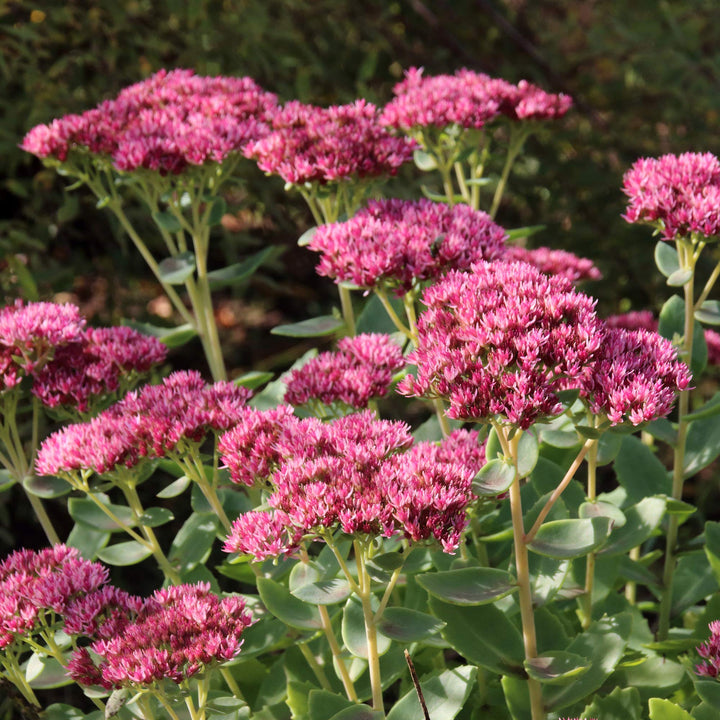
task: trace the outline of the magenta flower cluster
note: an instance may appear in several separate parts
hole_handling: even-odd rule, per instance
[[[555,393],[569,382],[581,382],[587,371],[588,364],[598,351],[601,339],[600,322],[596,317],[593,300],[574,290],[569,280],[555,276],[547,276],[526,263],[495,263],[479,262],[470,274],[452,272],[424,293],[423,300],[428,309],[419,318],[417,348],[407,359],[418,365],[417,376],[407,375],[397,390],[407,395],[441,397],[450,401],[448,415],[454,418],[471,420],[496,418],[525,429],[541,418],[558,414],[560,405]]]
[[[504,254],[503,259],[510,262],[517,261],[528,263],[538,268],[543,273],[562,276],[575,283],[585,280],[601,280],[602,274],[590,259],[579,257],[567,251],[542,247],[531,249],[515,246],[507,246]]]
[[[39,450],[36,463],[37,472],[42,475],[58,475],[88,470],[101,474],[119,466],[132,467],[146,457],[162,457],[186,443],[199,443],[211,432],[219,432],[229,429],[243,416],[244,407],[251,394],[249,390],[224,381],[207,386],[199,373],[194,371],[174,372],[159,385],[146,386],[138,391],[133,391],[89,422],[69,425],[48,437]]]
[[[401,293],[409,290],[415,283],[430,279],[436,279],[451,269],[468,270],[474,262],[499,258],[504,251],[505,231],[485,213],[460,204],[453,207],[423,199],[418,201],[389,199],[372,201],[348,221],[318,227],[308,246],[322,255],[316,271],[339,282],[349,282],[363,288],[385,286]]]
[[[18,302],[0,310],[0,391],[16,387],[26,374],[32,377],[31,391],[45,406],[53,408],[62,405],[85,413],[93,403],[117,391],[122,383],[131,384],[141,374],[149,372],[152,367],[164,361],[168,349],[156,338],[145,336],[128,327],[86,328],[84,319],[76,306],[43,302],[26,304]]]
[[[22,148],[42,158],[52,157],[64,163],[73,151],[110,156],[117,170],[132,171],[143,168],[166,174],[179,174],[190,166],[197,166],[209,162],[222,162],[229,154],[242,152],[243,146],[267,133],[267,124],[278,103],[276,96],[263,90],[250,78],[202,77],[189,70],[180,69],[169,71],[161,70],[148,79],[125,88],[117,97],[79,115],[69,115],[45,125],[36,126],[25,136]]]
[[[388,335],[374,334],[361,334],[355,337],[346,337],[339,341],[337,351],[321,353],[298,369],[292,370],[286,382],[285,402],[295,406],[301,406],[313,401],[319,401],[329,406],[340,402],[344,407],[360,409],[366,408],[370,399],[384,396],[392,382],[393,374],[405,365],[401,349]]]
[[[715,620],[709,623],[710,637],[707,642],[697,647],[697,651],[705,661],[696,665],[696,673],[701,676],[717,678],[720,670],[720,620]]]
[[[225,551],[247,554],[257,561],[295,551],[303,539],[322,539],[324,534],[339,529],[345,534],[400,535],[414,542],[435,538],[448,553],[455,550],[467,521],[466,508],[473,498],[471,480],[486,460],[476,432],[457,431],[441,444],[421,443],[413,447],[413,439],[404,423],[379,420],[369,410],[324,424],[313,418],[300,420],[287,416],[282,426],[274,415],[269,424],[275,424],[274,441],[266,444],[272,457],[266,466],[272,474],[264,478],[272,490],[267,502],[271,509],[248,512],[236,519],[225,544]],[[247,482],[250,474],[238,469],[247,461],[245,435],[237,447],[232,445],[239,432],[235,428],[222,442],[223,459],[236,482]]]
[[[306,183],[326,183],[349,179],[357,179],[395,174],[400,166],[411,159],[415,143],[408,138],[395,137],[379,124],[378,108],[362,99],[350,104],[324,108],[293,101],[286,104],[272,118],[270,133],[247,146],[244,152],[247,157],[255,159],[262,170],[269,174],[279,175],[287,183],[298,185]]]
[[[551,94],[524,80],[516,84],[462,68],[453,75],[424,76],[422,68],[412,68],[406,72],[406,77],[394,87],[395,99],[386,105],[382,113],[381,122],[386,125],[405,130],[429,126],[441,128],[451,125],[478,129],[499,116],[504,116],[514,120],[539,119],[552,119],[562,117],[572,105],[572,99],[564,94]]]
[[[643,158],[638,160],[624,176],[623,191],[629,198],[629,204],[624,218],[631,223],[642,222],[657,225],[665,241],[697,234],[707,238],[720,235],[720,161],[710,153],[685,153],[680,155],[665,155],[659,158]]]
[[[195,585],[181,585],[158,590],[129,617],[121,632],[96,639],[89,647],[76,650],[68,666],[69,675],[82,685],[99,685],[107,689],[134,686],[149,686],[166,678],[178,684],[212,666],[233,659],[240,652],[243,632],[252,622],[250,614],[246,612],[244,600],[237,596],[219,597],[211,592],[209,582]]]
[[[671,342],[657,334],[643,329],[631,330],[620,328],[606,328],[600,351],[593,362],[592,371],[582,393],[587,395],[590,409],[595,415],[606,415],[613,425],[628,421],[635,426],[658,417],[666,416],[671,410],[677,393],[688,388],[691,380],[691,374],[687,366],[677,359],[677,351]]]
[[[45,613],[63,615],[74,602],[106,584],[108,577],[107,569],[101,565],[83,560],[76,549],[59,544],[41,551],[21,550],[13,553],[0,563],[0,648],[5,648],[34,634],[40,629],[47,629]]]

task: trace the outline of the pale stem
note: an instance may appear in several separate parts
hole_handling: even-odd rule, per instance
[[[318,608],[324,632],[332,654],[336,661],[342,683],[348,699],[354,702],[358,702],[358,697],[352,680],[342,655],[342,651],[338,643],[332,628],[331,620],[326,606],[318,604]]]
[[[464,174],[464,166],[459,162],[454,162],[454,168],[459,188],[464,201],[469,205],[471,202],[470,192]]]
[[[451,172],[452,164],[448,164],[444,162],[438,165],[438,169],[440,172],[442,179],[444,192],[447,199],[447,204],[451,207],[453,207],[455,203],[455,193],[453,185]]]
[[[356,326],[350,290],[346,287],[338,283],[338,288],[342,311],[344,321],[350,335],[355,336],[356,334]]]
[[[471,179],[475,180],[481,178],[484,173],[484,168],[489,155],[489,142],[483,144],[483,147],[480,159],[478,163],[471,166]],[[473,184],[471,187],[471,200],[470,205],[475,210],[479,210],[480,202],[480,191],[481,189],[479,185]],[[474,160],[474,155],[470,157]]]
[[[140,707],[144,720],[154,720],[154,713],[150,702],[150,698],[147,694],[143,693],[138,696],[137,703]]]
[[[166,578],[172,583],[176,585],[181,584],[181,578],[175,569],[174,569],[162,550],[155,534],[152,528],[142,524],[140,520],[145,511],[132,481],[125,480],[120,482],[120,487],[145,537],[155,559]]]
[[[224,680],[234,697],[241,700],[245,699],[243,694],[239,686],[235,680],[231,672],[228,668],[220,667],[220,672]]]
[[[392,593],[399,578],[403,567],[401,566],[395,569],[381,599],[378,609],[375,613],[375,621],[378,622],[382,617],[384,611],[388,603]]]
[[[632,606],[636,603],[637,587],[636,581],[627,581],[625,588],[625,597]],[[640,546],[632,548],[629,552],[629,558],[636,561],[640,558]]]
[[[191,695],[188,693],[185,698],[185,702],[187,707],[190,714],[191,720],[204,720],[205,713],[196,709]]]
[[[581,600],[582,616],[582,626],[585,630],[590,626],[592,618],[592,595],[594,583],[594,574],[595,570],[596,554],[591,551],[586,558],[586,572],[584,594]],[[587,499],[591,502],[596,502],[596,478],[598,447],[598,440],[594,440],[587,454],[588,471],[587,480]]]
[[[51,545],[60,544],[60,539],[42,502],[39,498],[31,493],[23,486],[23,489],[44,532],[48,540]]]
[[[365,565],[365,547],[355,539],[354,544],[361,593],[359,593],[364,617],[368,655],[368,664],[372,696],[373,709],[382,713],[384,718],[384,708],[382,690],[382,681],[380,670],[377,642],[377,631],[374,614],[371,603],[371,580]]]
[[[97,498],[94,493],[83,487],[71,482],[72,485],[78,489],[82,490],[91,501],[95,503],[97,507],[122,529],[126,533],[140,544],[146,548],[152,550],[150,543],[144,538],[133,530],[116,516],[114,512]]]
[[[720,276],[720,262],[718,262],[712,272],[705,285],[694,306],[694,310],[698,310],[707,298],[719,276]]]
[[[300,650],[317,679],[321,687],[326,690],[332,691],[332,687],[321,665],[317,661],[312,652],[306,643],[300,643],[298,646]]]
[[[433,404],[440,426],[444,438],[448,438],[451,433],[451,429],[445,411],[443,400],[440,398],[433,399]]]
[[[28,683],[23,672],[20,669],[15,655],[11,652],[6,652],[0,661],[4,667],[8,677],[12,683],[29,703],[38,708],[42,707],[33,690]]]
[[[578,454],[562,480],[553,492],[538,516],[530,531],[525,536],[525,542],[528,543],[532,541],[540,527],[554,505],[560,497],[565,488],[569,485],[575,474],[592,445],[595,441],[589,438],[581,448]]]
[[[521,435],[519,430],[510,441],[506,429],[499,425],[494,425],[506,458],[511,460],[516,470],[516,476],[509,490],[515,555],[516,581],[523,633],[523,639],[526,659],[530,660],[537,657],[537,645],[527,544],[525,538],[519,474],[517,470],[518,464],[518,446]],[[544,720],[545,716],[543,705],[541,686],[537,680],[528,677],[527,684],[530,702],[532,720]]]
[[[405,326],[402,322],[392,306],[384,290],[377,287],[373,289],[374,291],[381,302],[391,320],[400,333],[409,339],[414,342],[416,338],[413,335],[410,329]]]
[[[663,576],[663,587],[660,605],[658,631],[658,640],[665,640],[669,633],[672,596],[672,586],[676,564],[675,553],[678,539],[679,515],[673,514],[669,516],[666,540],[666,549]],[[674,455],[672,489],[672,499],[682,500],[685,457],[688,423],[685,419],[689,411],[690,390],[684,390],[679,394],[677,423],[678,427],[676,443],[674,447]],[[685,311],[683,349],[684,353],[682,359],[690,368],[692,363],[694,324],[694,272],[684,286]],[[681,268],[694,270],[694,260],[689,242],[678,238],[677,243]]]
[[[207,479],[201,462],[194,447],[190,451],[193,465],[184,458],[174,454],[173,459],[180,464],[186,469],[188,475],[196,482],[207,501],[220,520],[225,530],[229,532],[232,528],[232,524],[226,514],[215,489]]]
[[[489,214],[494,219],[503,196],[510,172],[515,161],[523,146],[525,141],[529,134],[528,130],[516,130],[516,126],[512,126],[510,140],[505,162],[493,199]]]
[[[177,715],[168,699],[161,693],[155,693],[155,696],[158,700],[168,712],[172,720],[180,720],[178,715]]]

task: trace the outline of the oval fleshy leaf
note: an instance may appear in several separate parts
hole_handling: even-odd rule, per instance
[[[479,605],[492,602],[513,592],[517,586],[514,578],[507,571],[491,568],[466,568],[462,569],[417,575],[416,581],[430,594],[445,602],[456,605]]]
[[[342,637],[345,645],[351,654],[357,657],[366,659],[369,655],[369,651],[362,606],[360,600],[354,596],[350,596],[344,608],[341,629]],[[378,655],[382,655],[390,649],[391,639],[380,635],[377,639],[377,649]],[[374,595],[372,599],[373,611],[377,609],[378,603]]]
[[[120,543],[100,549],[97,553],[97,557],[104,562],[110,565],[117,566],[128,566],[136,564],[148,558],[152,553],[151,549],[134,540]]]
[[[72,490],[72,486],[66,481],[60,478],[51,476],[30,476],[23,479],[23,487],[31,494],[43,498],[48,499],[60,497],[66,495]],[[14,481],[3,484],[3,489],[12,485]]]
[[[318,609],[296,598],[282,585],[270,579],[261,577],[256,581],[260,597],[270,613],[291,627],[303,630],[314,630],[323,628]]]
[[[342,320],[331,315],[325,315],[292,324],[279,325],[271,330],[271,334],[290,337],[318,337],[332,334],[345,326]]]
[[[396,607],[392,608],[386,608],[377,624],[378,631],[387,637],[400,642],[407,643],[422,641],[439,632],[447,624],[431,615],[408,608]]]
[[[182,285],[186,280],[192,276],[196,267],[195,255],[191,252],[185,252],[171,258],[167,258],[158,264],[158,274],[160,278],[164,283],[172,285]]]
[[[342,602],[350,596],[351,592],[350,586],[346,579],[336,578],[329,580],[322,580],[315,582],[307,583],[291,591],[291,594],[304,602],[314,605],[330,605]]]
[[[614,529],[622,527],[626,524],[626,517],[622,510],[613,504],[599,501],[593,502],[586,502],[581,505],[578,510],[578,514],[580,518],[606,517],[612,520]]]
[[[661,240],[655,245],[654,255],[655,263],[662,274],[667,278],[680,269],[677,251],[673,244]]]
[[[546,684],[563,684],[571,682],[589,670],[591,663],[585,658],[571,653],[559,651],[552,651],[535,658],[525,660],[524,665],[529,677]]]
[[[497,458],[491,460],[479,470],[472,482],[472,489],[475,494],[479,496],[489,496],[493,497],[505,492],[509,489],[516,477],[516,470],[512,464],[501,459]]]
[[[550,557],[561,559],[566,559],[583,556],[596,549],[604,543],[610,532],[611,522],[609,518],[603,517],[596,517],[588,519],[568,519],[551,521],[541,525],[537,533],[528,546],[533,552]]]

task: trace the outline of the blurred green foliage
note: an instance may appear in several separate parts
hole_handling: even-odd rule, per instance
[[[720,110],[720,5],[714,0],[465,0],[369,0],[363,4],[336,0],[125,0],[111,2],[40,0],[36,2],[0,0],[0,208],[0,252],[26,254],[40,294],[71,287],[77,275],[88,273],[144,277],[144,270],[119,243],[109,217],[95,209],[84,194],[65,194],[63,181],[16,147],[29,127],[67,113],[81,111],[162,67],[191,67],[201,74],[249,75],[285,100],[293,98],[324,104],[349,101],[360,95],[382,104],[406,67],[423,64],[428,73],[452,72],[461,65],[516,81],[524,77],[554,91],[569,92],[577,105],[563,122],[546,128],[528,144],[528,152],[511,182],[511,196],[498,217],[507,226],[544,223],[548,229],[532,242],[565,248],[597,260],[607,280],[592,288],[605,311],[659,305],[668,293],[652,267],[652,241],[646,229],[630,227],[620,218],[625,204],[620,189],[622,174],[638,156],[690,150],[720,152],[717,128]],[[260,213],[270,218],[275,235],[290,241],[298,223],[308,222],[301,206],[288,201],[279,186],[256,173],[247,188]],[[5,294],[33,295],[33,285],[4,263]],[[302,267],[312,281],[312,262]]]

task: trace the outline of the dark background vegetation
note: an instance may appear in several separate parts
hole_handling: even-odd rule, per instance
[[[82,111],[161,68],[188,67],[202,74],[248,75],[282,98],[325,104],[348,102],[360,96],[383,105],[406,67],[424,66],[428,74],[448,73],[463,66],[516,82],[523,78],[575,98],[575,107],[563,121],[549,125],[529,141],[497,220],[507,227],[543,224],[547,228],[530,242],[564,248],[596,260],[606,278],[591,288],[603,313],[660,306],[670,293],[653,266],[651,233],[623,222],[622,174],[640,156],[692,150],[720,153],[720,4],[715,0],[493,0],[214,0],[0,1],[0,290],[6,302],[16,297],[74,300],[94,323],[118,322],[123,317],[163,322],[164,307],[148,271],[106,211],[97,210],[88,192],[64,192],[65,180],[16,147],[30,127],[68,113]],[[232,214],[214,240],[212,264],[220,268],[269,243],[286,246],[286,252],[246,286],[218,298],[218,318],[233,374],[253,368],[281,370],[303,349],[268,334],[279,322],[303,319],[327,310],[335,297],[329,284],[315,277],[311,254],[294,246],[297,236],[312,223],[301,201],[285,194],[278,178],[267,179],[248,161],[245,185],[229,197]],[[387,187],[390,194],[418,194],[419,175],[410,167]],[[170,357],[174,367],[203,367],[199,349],[190,344]],[[36,526],[17,515],[11,534],[32,535]],[[7,492],[0,503],[9,526]],[[0,541],[13,546],[10,534]]]

